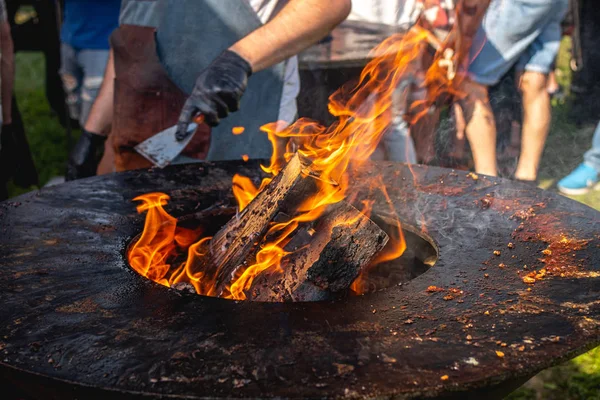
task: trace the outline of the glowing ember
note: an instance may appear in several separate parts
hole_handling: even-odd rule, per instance
[[[391,126],[393,118],[393,97],[401,81],[408,78],[419,70],[422,56],[432,43],[438,51],[435,59],[424,80],[428,90],[428,97],[411,105],[409,114],[414,121],[426,113],[437,97],[443,94],[459,95],[456,89],[464,77],[456,70],[457,57],[464,52],[455,51],[438,42],[432,34],[418,25],[405,34],[390,37],[373,50],[373,59],[364,69],[357,84],[344,86],[330,97],[329,110],[338,120],[333,125],[326,127],[308,119],[302,119],[285,128],[281,122],[263,126],[274,148],[270,165],[261,167],[269,176],[258,187],[248,178],[236,174],[233,179],[233,191],[241,213],[279,173],[295,152],[310,162],[303,174],[314,178],[318,189],[302,200],[295,213],[287,221],[272,223],[265,236],[270,240],[262,244],[253,264],[239,268],[223,296],[235,299],[246,299],[246,292],[251,288],[255,278],[263,272],[276,273],[281,272],[282,260],[291,254],[284,249],[291,236],[299,227],[316,220],[332,205],[346,199],[349,187],[348,168],[359,168],[365,164]],[[191,283],[199,294],[216,295],[214,285],[219,268],[202,271],[202,259],[207,253],[207,245],[210,239],[206,237],[189,247],[188,260],[174,269],[169,263],[175,252],[199,237],[196,232],[189,232],[178,228],[176,219],[168,215],[163,208],[169,197],[159,194],[151,194],[134,199],[144,202],[137,210],[148,212],[144,233],[128,254],[131,266],[142,275],[167,286],[183,282]],[[396,216],[395,221],[396,228],[386,248],[379,254],[374,264],[399,258],[406,248],[400,224]],[[387,200],[390,215],[397,215],[382,180],[378,178],[371,189],[372,196],[382,196]],[[364,271],[351,288],[358,294],[367,289],[363,281],[369,271]],[[365,203],[362,212],[370,217],[372,203]],[[232,133],[241,134],[245,129],[237,126]],[[456,35],[450,35],[449,43],[457,42]]]

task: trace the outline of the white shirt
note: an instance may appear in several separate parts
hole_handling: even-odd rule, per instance
[[[352,12],[348,18],[349,20],[360,21],[383,24],[407,29],[414,24],[420,15],[422,3],[417,0],[352,0]]]
[[[385,24],[401,28],[402,29],[408,29],[414,25],[421,15],[430,22],[434,23],[438,17],[438,13],[450,10],[454,10],[455,4],[455,0],[438,0],[426,5],[424,0],[353,0],[351,13],[348,19],[351,20]],[[450,19],[449,24],[453,23],[453,16],[451,12],[449,16]]]
[[[287,122],[289,124],[293,122],[297,115],[297,106],[296,99],[300,90],[300,81],[298,65],[298,58],[295,56],[285,61],[284,85],[280,105],[278,120]],[[274,17],[274,13],[286,4],[288,0],[247,0],[256,12],[263,23],[266,23]]]

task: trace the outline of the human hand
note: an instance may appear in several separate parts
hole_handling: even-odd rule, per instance
[[[101,151],[106,140],[106,136],[104,136],[83,130],[83,131],[77,143],[72,150],[70,154],[67,168],[66,179],[68,181],[94,176],[100,160],[99,154]]]
[[[184,140],[188,135],[187,126],[197,115],[201,115],[206,123],[211,126],[217,126],[222,118],[228,117],[228,113],[238,111],[240,100],[247,86],[247,81],[252,73],[252,69],[249,63],[235,52],[227,50],[214,60],[198,77],[192,93],[186,102],[180,115],[176,136],[177,140]]]

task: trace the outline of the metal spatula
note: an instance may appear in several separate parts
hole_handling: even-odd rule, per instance
[[[204,122],[203,116],[194,117],[194,122],[189,125],[187,130],[188,134],[183,140],[177,140],[175,134],[177,129],[176,125],[162,131],[156,134],[145,141],[135,146],[135,150],[159,168],[163,168],[169,165],[178,157],[194,136],[193,134],[199,124]]]

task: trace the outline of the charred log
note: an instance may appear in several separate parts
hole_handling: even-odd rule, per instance
[[[249,293],[249,298],[256,301],[280,302],[285,301],[314,301],[331,299],[344,294],[372,258],[381,251],[389,239],[386,233],[367,217],[348,203],[341,202],[330,206],[322,216],[312,223],[303,225],[294,234],[284,250],[290,254],[283,259],[281,271],[261,274],[255,281]]]
[[[270,224],[275,218],[278,213],[296,209],[301,200],[312,194],[316,189],[314,179],[303,176],[303,170],[309,165],[296,154],[281,172],[240,214],[230,220],[213,238],[210,243],[210,255],[211,263],[218,268],[216,285],[219,295],[225,289],[226,285],[230,283],[238,269],[251,255],[256,253],[258,244],[262,239]]]
[[[316,220],[295,225],[291,234],[281,245],[287,255],[282,258],[281,268],[276,271],[266,270],[256,276],[247,296],[257,301],[312,301],[330,298],[345,292],[363,269],[389,240],[384,231],[358,210],[347,203],[341,202],[327,207]],[[299,207],[319,190],[318,180],[307,172],[308,163],[296,154],[277,177],[238,215],[230,220],[214,237],[208,246],[210,254],[201,268],[210,276],[215,276],[215,295],[225,295],[230,284],[250,266],[256,263],[257,255],[268,243],[272,243],[281,233],[268,231],[276,223],[285,223],[299,214]]]

